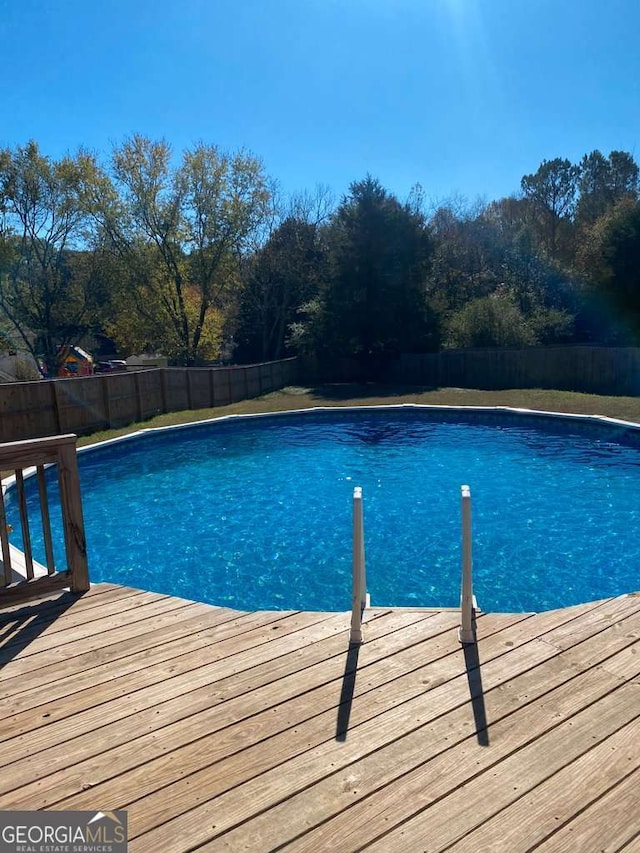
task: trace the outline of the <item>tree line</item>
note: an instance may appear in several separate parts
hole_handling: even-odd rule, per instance
[[[56,160],[43,154],[36,142],[0,151],[0,338],[37,356],[45,371],[55,375],[65,348],[99,334],[112,340],[121,353],[161,352],[178,364],[195,365],[224,358],[247,363],[303,353],[322,359],[339,356],[376,359],[449,347],[522,346],[557,343],[599,342],[616,345],[640,342],[640,179],[638,166],[630,153],[592,151],[575,164],[561,158],[542,162],[535,172],[523,176],[518,193],[487,203],[455,199],[429,206],[419,185],[402,201],[371,175],[353,183],[337,205],[325,188],[284,198],[258,158],[246,152],[227,152],[200,142],[175,159],[168,143],[134,135],[115,148],[107,162],[84,150]]]

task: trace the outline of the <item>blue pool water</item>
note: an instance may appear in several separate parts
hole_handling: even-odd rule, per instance
[[[473,502],[474,586],[480,607],[494,611],[524,611],[550,609],[640,589],[640,501],[640,449],[632,434],[569,421],[518,418],[479,413],[436,413],[415,409],[361,409],[236,419],[147,435],[79,454],[91,580],[120,583],[241,609],[346,609],[350,608],[352,487],[363,486],[368,587],[374,606],[457,606],[460,580],[460,484],[470,484]],[[36,557],[44,562],[41,532],[34,530]],[[30,483],[33,518],[37,512],[36,483]],[[19,526],[11,497],[8,506],[16,531]]]

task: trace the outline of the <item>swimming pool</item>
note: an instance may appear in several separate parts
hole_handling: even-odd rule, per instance
[[[354,485],[363,486],[368,587],[374,606],[456,606],[460,598],[460,484],[469,483],[473,500],[474,587],[481,608],[494,611],[544,610],[631,591],[640,587],[640,505],[635,494],[640,481],[640,433],[571,419],[515,416],[509,413],[417,407],[385,407],[329,410],[224,419],[183,428],[149,432],[79,454],[79,461],[91,579],[134,586],[240,609],[349,609],[351,581],[351,499]],[[43,561],[42,535],[33,530],[35,557]],[[36,484],[31,482],[29,499],[37,515]],[[60,527],[59,513],[54,512],[54,530]],[[16,514],[11,496],[7,511]]]

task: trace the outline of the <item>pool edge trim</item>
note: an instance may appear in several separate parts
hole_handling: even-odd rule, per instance
[[[595,415],[566,412],[552,412],[543,410],[504,406],[480,406],[458,405],[459,406],[415,403],[384,404],[347,406],[317,406],[271,412],[237,413],[226,414],[179,424],[151,427],[145,427],[125,435],[113,437],[77,448],[79,454],[95,449],[157,433],[179,430],[221,422],[243,419],[274,418],[296,414],[323,412],[401,409],[413,409],[435,411],[463,412],[468,411],[537,417],[549,417],[563,420],[585,422],[640,431],[640,423],[614,418],[604,415]],[[25,470],[25,476],[32,475],[32,471],[28,468],[29,474]],[[5,482],[9,484],[13,478],[8,478]]]

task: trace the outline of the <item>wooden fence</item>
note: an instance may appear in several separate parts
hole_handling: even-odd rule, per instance
[[[488,349],[447,351],[431,354],[418,354],[402,355],[398,360],[388,363],[384,379],[391,382],[436,387],[460,387],[493,390],[515,388],[543,388],[601,394],[640,396],[640,348],[623,347],[615,348],[592,346],[558,346],[521,349]]]
[[[332,359],[321,362],[305,359],[300,370],[307,383],[322,382],[372,382],[429,387],[456,387],[492,390],[516,388],[543,388],[615,395],[640,396],[640,348],[575,345],[518,349],[445,350],[437,353],[376,356],[365,359]]]
[[[294,358],[255,365],[208,368],[164,368],[107,374],[96,376],[4,384],[0,385],[0,443],[67,433],[86,434],[143,420],[161,413],[226,405],[279,389],[297,380],[298,364]]]

